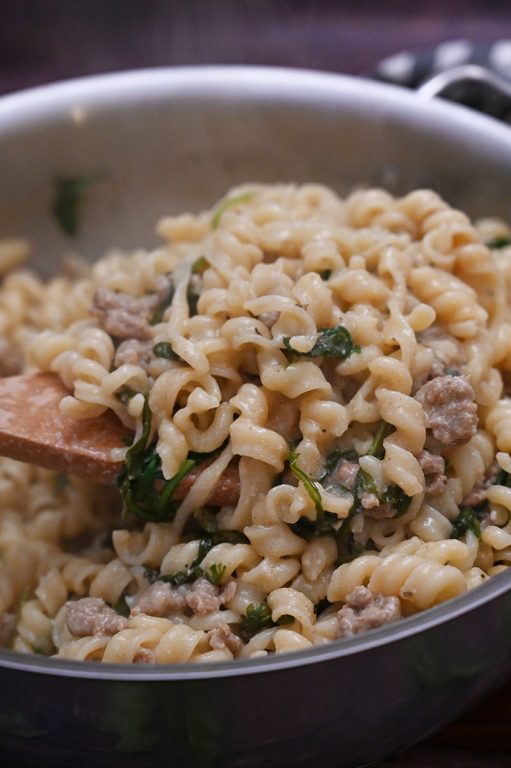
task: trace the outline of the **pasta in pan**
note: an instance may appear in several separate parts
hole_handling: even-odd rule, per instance
[[[511,248],[508,229],[499,221],[485,220],[475,224],[428,189],[395,198],[381,190],[360,190],[343,199],[320,185],[253,185],[232,190],[211,212],[165,218],[157,226],[164,243],[153,251],[111,252],[90,266],[73,264],[72,274],[44,282],[18,266],[27,250],[19,241],[0,243],[0,344],[2,376],[24,369],[56,372],[69,390],[60,407],[70,418],[89,419],[111,409],[134,434],[131,446],[118,447],[125,463],[116,490],[0,458],[0,642],[8,648],[69,659],[133,663],[172,663],[249,658],[303,649],[360,633],[456,597],[507,568],[511,560]]]

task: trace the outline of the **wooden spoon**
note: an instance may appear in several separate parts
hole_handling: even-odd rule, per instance
[[[0,379],[0,455],[68,474],[91,479],[102,484],[114,483],[124,463],[113,457],[113,451],[124,446],[123,439],[132,434],[110,410],[95,419],[75,420],[62,413],[59,407],[60,402],[69,392],[55,373],[37,373]],[[228,468],[207,502],[219,506],[235,504],[239,496],[239,476],[236,468]],[[178,486],[173,496],[177,501],[183,499],[206,464],[188,474]]]

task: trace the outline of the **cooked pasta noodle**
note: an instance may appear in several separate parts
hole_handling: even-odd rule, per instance
[[[18,651],[95,662],[174,663],[252,658],[305,649],[367,630],[454,598],[508,568],[511,562],[511,250],[507,225],[489,218],[476,225],[430,190],[417,190],[399,199],[382,190],[359,190],[343,200],[325,186],[251,185],[235,189],[211,211],[164,218],[157,227],[164,243],[153,251],[111,252],[91,265],[74,265],[74,277],[58,276],[45,283],[21,266],[30,249],[25,241],[0,241],[0,374],[32,370],[54,371],[69,390],[60,407],[70,419],[93,418],[111,409],[133,433],[132,446],[118,448],[126,462],[116,490],[0,458],[0,644]]]

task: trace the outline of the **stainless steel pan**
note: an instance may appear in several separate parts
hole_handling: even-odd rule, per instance
[[[57,254],[69,248],[49,214],[54,177],[101,170],[107,175],[83,212],[82,236],[75,247],[92,258],[111,245],[129,246],[156,243],[152,227],[160,214],[210,205],[228,186],[244,180],[326,182],[342,192],[359,184],[379,184],[397,193],[427,184],[473,215],[496,215],[511,219],[511,131],[501,124],[457,106],[427,101],[396,88],[334,75],[260,68],[205,68],[150,71],[92,78],[29,91],[0,100],[0,235],[27,234],[38,244],[34,266],[49,274],[57,267]],[[247,768],[254,766],[359,766],[407,746],[452,719],[511,672],[511,580],[503,573],[474,591],[447,604],[357,638],[290,655],[228,664],[157,667],[84,665],[0,651],[0,743],[3,762],[31,766],[180,766]]]

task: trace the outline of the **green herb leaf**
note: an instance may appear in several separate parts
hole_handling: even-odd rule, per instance
[[[126,602],[125,596],[121,596],[117,601],[112,607],[120,616],[128,617],[130,613],[130,609]]]
[[[393,426],[382,420],[368,450],[366,455],[373,456],[377,458],[383,458],[384,449],[383,448],[383,442],[386,436],[392,431]]]
[[[81,204],[83,196],[87,189],[105,178],[105,172],[96,172],[88,175],[73,177],[57,177],[55,180],[55,194],[52,207],[52,212],[57,222],[64,233],[71,237],[77,236],[79,228],[79,216]]]
[[[167,309],[171,304],[174,296],[175,290],[174,284],[171,278],[169,276],[169,286],[157,307],[156,308],[150,321],[151,325],[155,325],[162,322],[164,314]]]
[[[322,280],[327,281],[330,277],[332,273],[332,271],[331,269],[327,269],[320,272],[320,277],[321,275]]]
[[[156,443],[150,443],[152,415],[146,398],[142,413],[142,432],[140,437],[127,451],[124,467],[118,478],[118,483],[126,512],[147,521],[162,521],[170,519],[172,514],[171,499],[175,490],[183,478],[196,466],[197,462],[193,459],[186,459],[174,477],[167,480],[163,477],[160,458],[156,451]]]
[[[297,479],[302,482],[307,493],[313,502],[318,516],[323,514],[324,512],[321,500],[321,495],[318,489],[314,483],[301,468],[297,466],[297,463],[299,456],[294,450],[290,449],[288,456],[289,465],[292,472]]]
[[[504,236],[498,236],[492,239],[491,239],[485,243],[488,248],[493,249],[499,249],[507,247],[511,245],[511,238]]]
[[[210,569],[210,573],[208,577],[212,584],[216,585],[220,585],[224,577],[226,570],[226,566],[223,564],[213,563]]]
[[[214,230],[218,228],[221,219],[226,210],[239,204],[251,201],[255,194],[254,192],[246,192],[226,198],[225,200],[220,203],[213,214],[211,221],[211,228]]]
[[[380,497],[380,504],[390,504],[396,511],[395,517],[398,518],[405,514],[411,502],[411,497],[407,496],[401,488],[395,485],[389,485]]]
[[[180,357],[174,352],[170,343],[162,341],[163,342],[159,342],[153,346],[153,352],[156,357],[163,358],[168,360],[175,361],[180,360]]]
[[[481,533],[479,520],[477,516],[477,512],[471,508],[462,509],[453,524],[453,529],[450,538],[461,538],[468,530],[474,533],[479,540],[481,537]]]
[[[191,273],[201,275],[209,267],[209,263],[205,257],[200,257],[192,264]]]
[[[359,345],[354,344],[350,333],[344,326],[340,325],[333,328],[319,330],[316,342],[312,349],[304,353],[298,351],[293,348],[290,343],[290,337],[284,337],[283,341],[287,352],[295,356],[311,357],[313,358],[322,356],[333,357],[341,360],[345,360],[353,353],[360,353],[361,349]]]
[[[271,615],[271,610],[265,601],[259,605],[248,604],[245,617],[241,622],[240,627],[241,632],[247,637],[251,636],[262,630],[273,626],[273,623]]]
[[[197,555],[193,562],[185,569],[172,575],[159,576],[159,580],[169,582],[176,586],[180,586],[184,584],[193,582],[199,578],[209,578],[209,574],[200,567],[201,562],[213,546],[213,540],[209,537],[205,537],[200,540]]]

